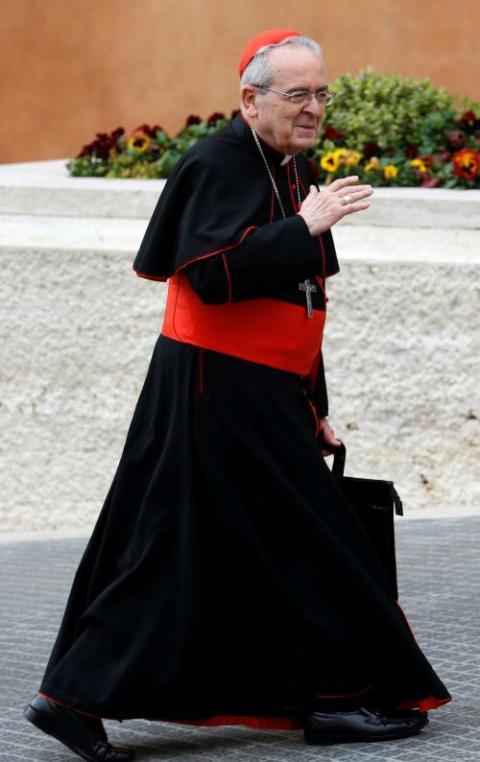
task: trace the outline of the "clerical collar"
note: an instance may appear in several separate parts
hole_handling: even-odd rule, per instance
[[[292,159],[292,155],[286,154],[281,162],[281,166],[284,166]]]

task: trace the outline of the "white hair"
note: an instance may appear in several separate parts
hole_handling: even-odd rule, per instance
[[[279,43],[267,45],[260,48],[245,69],[241,78],[241,85],[251,84],[260,87],[270,87],[273,82],[273,76],[270,69],[269,58],[269,54],[272,49],[287,45],[298,47],[306,47],[313,51],[318,57],[322,57],[322,50],[319,44],[311,38],[300,36],[289,37]]]

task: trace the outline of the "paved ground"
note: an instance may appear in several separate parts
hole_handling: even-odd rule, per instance
[[[354,744],[324,748],[305,746],[301,732],[259,731],[242,727],[198,728],[138,720],[105,723],[112,740],[134,744],[137,748],[137,759],[191,762],[207,761],[303,762],[348,760],[352,762],[434,762],[464,762],[480,759],[480,517],[433,519],[399,519],[397,525],[400,599],[415,630],[418,641],[454,697],[452,703],[431,713],[430,725],[416,738],[378,744]],[[0,537],[0,583],[1,617],[0,644],[1,675],[0,692],[0,761],[67,762],[78,758],[54,740],[44,735],[23,718],[23,709],[36,690],[52,645],[72,578],[86,541],[85,537],[2,542]]]

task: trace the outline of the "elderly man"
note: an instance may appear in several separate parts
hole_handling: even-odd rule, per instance
[[[303,152],[314,144],[331,99],[319,45],[291,30],[270,30],[251,40],[241,59],[241,113],[225,128],[196,146],[179,162],[159,200],[134,264],[138,276],[170,281],[165,316],[115,477],[76,575],[61,626],[38,694],[26,710],[27,719],[88,760],[129,760],[134,752],[110,746],[100,719],[146,718],[203,725],[240,723],[261,728],[303,729],[306,742],[378,741],[415,734],[427,723],[427,711],[450,701],[450,695],[419,648],[357,518],[323,459],[324,447],[338,444],[327,420],[327,398],[321,349],[326,306],[325,280],[339,270],[330,229],[341,217],[367,209],[372,189],[350,176],[319,192]]]

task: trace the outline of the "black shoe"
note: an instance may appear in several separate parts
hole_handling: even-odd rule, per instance
[[[324,744],[348,742],[375,741],[382,741],[410,736],[419,732],[428,722],[428,713],[413,710],[393,713],[387,716],[378,710],[372,710],[362,707],[353,711],[327,713],[314,711],[308,713],[306,717],[304,734],[305,742],[309,744]]]
[[[55,738],[81,757],[89,762],[128,762],[134,758],[135,754],[133,750],[125,749],[116,749],[109,743],[101,720],[84,716],[79,713],[57,704],[38,694],[25,710],[25,717],[39,729]]]

